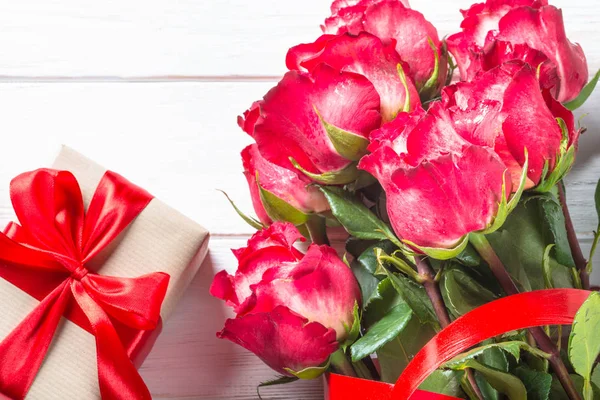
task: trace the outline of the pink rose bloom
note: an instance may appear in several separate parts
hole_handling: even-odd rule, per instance
[[[354,325],[354,309],[360,301],[360,288],[350,268],[339,258],[334,250],[327,246],[311,245],[305,255],[301,253],[292,246],[301,236],[293,224],[276,222],[271,227],[256,234],[249,240],[248,247],[235,251],[239,264],[238,271],[232,276],[223,271],[216,275],[210,290],[211,294],[226,301],[236,312],[236,317],[226,321],[224,329],[217,335],[240,345],[253,352],[272,368],[282,374],[290,376],[307,368],[324,366],[331,354],[349,337],[347,329]]]
[[[582,49],[578,44],[571,43],[567,38],[563,21],[562,11],[548,4],[547,0],[488,0],[484,3],[474,4],[469,10],[463,11],[464,20],[461,25],[462,31],[449,37],[447,41],[449,50],[457,61],[462,80],[468,81],[474,78],[480,70],[487,71],[507,61],[517,59],[527,62],[535,69],[540,68],[540,81],[542,88],[551,90],[552,95],[562,103],[575,99],[588,80],[588,69],[586,59]]]

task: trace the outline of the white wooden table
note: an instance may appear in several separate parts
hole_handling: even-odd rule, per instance
[[[0,0],[0,130],[2,137],[0,179],[0,225],[13,218],[7,190],[10,178],[23,171],[49,165],[62,142],[123,174],[210,229],[212,235],[209,256],[141,371],[156,399],[256,399],[256,384],[275,375],[253,355],[214,336],[230,313],[223,304],[207,295],[212,276],[221,269],[233,270],[237,263],[228,249],[242,247],[252,231],[235,214],[216,188],[226,190],[246,212],[252,208],[238,153],[250,140],[237,126],[235,117],[273,86],[285,70],[284,57],[289,46],[313,40],[320,34],[319,25],[328,14],[329,0],[212,0]],[[578,232],[587,252],[596,222],[592,200],[595,183],[600,175],[600,95],[596,93],[580,113],[590,113],[585,121],[590,129],[582,139],[576,168],[568,178],[569,201]],[[584,46],[592,72],[600,68],[600,7],[595,0],[556,0],[552,3],[563,8],[569,37]],[[470,0],[411,0],[413,7],[423,12],[438,28],[441,37],[457,30],[461,19],[457,9],[469,7]],[[263,389],[265,399],[322,399],[321,383],[317,381]]]

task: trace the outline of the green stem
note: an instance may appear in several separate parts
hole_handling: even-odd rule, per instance
[[[386,255],[382,255],[378,257],[381,261],[385,261],[393,264],[396,268],[402,272],[407,275],[415,281],[419,283],[423,283],[423,281],[419,274],[404,261],[396,257]]]
[[[560,356],[560,352],[554,343],[540,327],[528,329],[541,350],[550,355],[549,361],[558,379],[562,385],[569,399],[574,400],[582,400],[576,389],[567,369]],[[507,295],[514,295],[520,292],[502,262],[489,242],[484,235],[480,234],[471,233],[469,238],[471,243],[484,260],[486,261],[494,275]]]
[[[318,215],[311,215],[305,225],[309,232],[312,242],[319,245],[329,245],[330,243],[327,235],[326,226],[326,219]]]
[[[352,363],[349,359],[345,354],[343,350],[340,349],[331,355],[330,361],[333,368],[340,374],[353,377],[358,377],[353,367]]]

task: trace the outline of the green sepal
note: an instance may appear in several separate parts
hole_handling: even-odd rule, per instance
[[[540,192],[547,192],[553,189],[557,183],[565,177],[571,169],[575,160],[576,146],[572,145],[569,148],[569,133],[566,124],[562,118],[556,118],[562,132],[562,136],[560,148],[556,158],[556,163],[552,172],[549,172],[549,161],[545,163],[541,177],[540,183],[536,186],[535,191]]]
[[[275,221],[286,221],[296,225],[301,225],[306,223],[310,216],[292,206],[284,200],[262,187],[259,182],[259,177],[257,172],[256,177],[257,183],[262,204],[270,218]]]
[[[294,382],[298,380],[298,377],[280,376],[280,377],[272,379],[273,380],[266,381],[259,384],[256,389],[257,391],[257,395],[260,400],[263,400],[260,393],[260,388],[265,387],[273,386],[277,385],[281,385]]]
[[[369,140],[359,135],[346,131],[331,124],[325,121],[317,109],[313,106],[314,109],[331,142],[339,155],[344,158],[351,161],[359,161],[367,152],[367,148],[369,144]]]
[[[518,189],[507,203],[506,183],[503,177],[502,195],[502,199],[499,205],[497,214],[493,221],[488,228],[479,233],[486,235],[494,232],[501,228],[510,214],[516,207],[524,191],[527,178],[527,174],[529,162],[527,149],[525,149],[525,161],[523,166]]]
[[[309,380],[318,378],[326,372],[329,368],[330,364],[330,359],[324,366],[318,367],[309,367],[304,369],[300,371],[294,371],[288,368],[284,368],[285,371],[298,378],[302,380]]]
[[[246,214],[241,211],[231,199],[226,192],[218,189],[217,190],[224,194],[227,199],[238,215],[249,225],[254,228],[258,230],[264,229],[265,227],[261,222],[256,219],[246,215]]]
[[[353,162],[343,169],[338,171],[328,172],[321,174],[312,173],[302,168],[296,160],[290,157],[289,159],[293,166],[314,181],[320,183],[328,185],[341,185],[348,184],[356,180],[360,172],[357,167],[357,163]]]
[[[593,92],[600,78],[600,69],[595,75],[593,79],[583,88],[577,98],[571,101],[567,102],[563,104],[566,108],[572,111],[582,106],[587,100]]]
[[[417,249],[421,252],[434,259],[441,260],[447,260],[452,259],[456,257],[462,253],[466,248],[469,242],[469,238],[466,234],[458,243],[455,247],[449,249],[441,248],[421,247],[412,242],[408,240],[403,240],[404,243],[413,248]]]
[[[404,70],[402,64],[398,63],[397,68],[398,74],[402,83],[404,87],[406,96],[405,99],[405,103],[403,107],[400,111],[403,112],[409,112],[410,110],[410,103],[411,101],[407,78]]]
[[[419,93],[422,101],[424,102],[436,96],[439,90],[439,82],[440,60],[440,56],[437,47],[433,41],[429,36],[427,39],[429,45],[433,51],[435,60],[434,69],[430,77],[423,85],[419,90]]]
[[[356,341],[360,333],[361,324],[360,307],[356,300],[353,310],[353,318],[354,318],[352,326],[350,327],[344,324],[344,328],[347,334],[347,339],[340,346],[345,353],[347,348]]]

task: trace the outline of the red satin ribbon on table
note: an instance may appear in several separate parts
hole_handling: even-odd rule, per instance
[[[430,374],[454,357],[483,341],[511,331],[539,326],[572,324],[577,311],[589,296],[591,292],[577,289],[551,289],[524,293],[503,298],[484,305],[460,317],[439,333],[425,346],[417,354],[402,373],[395,385],[331,374],[329,381],[329,400],[433,400],[453,399],[455,398],[418,390],[418,388]]]
[[[86,213],[79,184],[70,172],[42,169],[17,176],[11,183],[10,191],[12,203],[21,225],[10,224],[0,236],[0,276],[42,302],[0,343],[0,393],[13,399],[24,399],[44,360],[61,318],[65,316],[95,336],[100,390],[103,399],[151,399],[150,393],[128,355],[132,349],[123,343],[139,343],[139,332],[155,329],[160,320],[160,309],[168,287],[169,275],[162,273],[154,273],[135,278],[119,278],[99,275],[89,269],[89,263],[105,248],[140,214],[153,198],[150,194],[109,170],[103,175]]]

